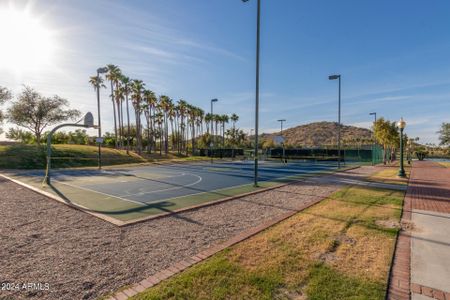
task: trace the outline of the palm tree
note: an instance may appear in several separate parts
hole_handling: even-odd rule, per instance
[[[150,90],[144,90],[143,96],[144,98],[144,104],[143,108],[147,123],[147,142],[148,140],[147,150],[150,154],[151,152],[151,147],[153,143],[153,132],[152,115],[152,111],[156,105],[157,99],[154,92]]]
[[[158,126],[159,137],[160,139],[160,143],[159,147],[160,155],[162,155],[162,139],[163,141],[162,125],[164,120],[164,116],[159,105],[158,104],[157,109],[158,111],[155,116],[155,121]]]
[[[130,143],[130,127],[129,108],[129,101],[128,97],[130,92],[130,79],[127,77],[122,75],[121,80],[123,90],[123,94],[125,95],[126,106],[127,114],[127,154],[129,153]]]
[[[175,106],[172,100],[170,100],[168,107],[167,115],[170,122],[171,128],[171,136],[172,144],[171,148],[173,152],[174,149],[175,140],[174,137],[175,134],[174,129],[174,120],[176,116],[176,111]]]
[[[136,133],[137,147],[137,151],[140,155],[142,151],[142,137],[141,133],[142,127],[141,128],[142,98],[142,94],[144,87],[144,83],[140,80],[133,80],[131,86],[132,95],[131,95],[133,107],[134,107],[136,119]]]
[[[106,75],[106,79],[110,81],[111,85],[111,98],[113,106],[114,122],[115,143],[115,147],[117,148],[118,144],[117,133],[117,129],[116,112],[114,94],[114,84],[117,80],[118,77],[120,73],[120,71],[119,67],[112,64],[109,64],[105,67],[107,67],[108,71]]]
[[[180,134],[181,138],[180,143],[180,150],[184,150],[187,151],[186,145],[185,142],[186,140],[185,135],[185,131],[186,127],[185,120],[187,112],[187,108],[188,104],[185,100],[180,99],[178,102],[178,108],[180,119]]]
[[[236,122],[239,120],[239,116],[237,114],[233,113],[230,118],[231,122],[232,120],[233,125],[233,129],[235,129]]]
[[[118,111],[119,135],[119,147],[122,148],[123,146],[123,116],[122,103],[124,102],[125,98],[124,90],[121,84],[119,83],[115,85],[115,98],[117,106]]]
[[[105,84],[104,86],[104,81],[102,77],[98,76],[91,76],[89,79],[89,83],[93,86],[95,91],[97,91],[97,89],[106,88]]]
[[[104,86],[104,81],[102,77],[98,76],[90,76],[89,80],[89,84],[90,82],[94,88],[95,91],[97,91],[97,88],[106,88],[105,84]]]
[[[205,123],[206,123],[207,133],[209,136],[210,132],[210,128],[212,123],[212,115],[209,113],[207,113],[204,118]],[[211,131],[212,133],[212,130]]]
[[[222,148],[225,148],[225,124],[229,122],[229,118],[228,115],[225,114],[220,116],[220,120],[222,124]]]
[[[164,133],[164,147],[165,153],[167,156],[168,152],[168,111],[170,106],[171,100],[168,96],[164,95],[159,96],[159,103],[161,110],[163,114],[163,121],[164,129],[163,127]]]

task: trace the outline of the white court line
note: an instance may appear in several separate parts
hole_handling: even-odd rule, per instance
[[[121,197],[123,196],[118,196],[112,195],[98,191],[87,188],[86,188],[79,186],[73,185],[57,180],[53,179],[52,181],[55,181],[64,185],[66,185],[75,188],[92,192],[119,199],[125,201],[130,202],[141,205],[142,206],[144,206],[147,205],[141,202],[128,199]]]
[[[185,173],[185,175],[191,175],[196,177],[199,178],[198,180],[192,183],[186,185],[175,187],[163,189],[156,190],[148,192],[142,192],[131,194],[127,194],[119,196],[119,197],[130,196],[143,195],[148,194],[165,191],[180,189],[192,186],[201,182],[202,181],[202,177],[198,175],[190,173]],[[178,176],[172,176],[175,177],[180,177]],[[169,184],[171,183],[167,183],[165,184]]]

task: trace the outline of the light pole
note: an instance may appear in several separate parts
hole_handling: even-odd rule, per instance
[[[398,176],[403,178],[407,176],[406,175],[404,168],[403,159],[403,131],[406,126],[406,122],[405,122],[402,117],[398,122],[397,124],[400,130],[400,166],[398,174]]]
[[[372,112],[368,114],[370,115],[374,115],[374,123],[376,123],[377,119],[377,113],[376,112]]]
[[[280,136],[283,137],[283,122],[286,122],[286,119],[280,119],[276,121],[280,122],[280,126],[281,128],[280,132]],[[284,164],[285,161],[285,155],[284,140],[282,143],[282,160]]]
[[[214,102],[218,102],[218,99],[214,98],[215,99],[211,99],[211,135],[210,146],[211,162],[212,165],[213,161],[213,154],[212,150],[213,146],[213,122],[214,118],[213,111],[213,104]]]
[[[374,134],[376,122],[377,122],[377,114],[376,112],[372,112],[368,114],[370,115],[374,115],[374,128],[372,136],[373,135],[372,139],[373,137],[372,159],[372,165],[376,164],[375,163],[375,134]]]
[[[260,69],[259,65],[260,55],[260,18],[261,4],[261,0],[257,0],[257,21],[256,44],[256,76],[255,99],[255,145],[254,149],[255,153],[254,160],[254,186],[257,187],[258,185],[258,136],[259,114],[259,77]],[[244,2],[248,2],[250,0],[241,0]]]
[[[106,73],[108,68],[104,67],[102,68],[98,68],[97,71],[97,85],[96,89],[97,91],[97,98],[98,118],[98,165],[98,169],[100,170],[102,166],[101,159],[102,159],[101,154],[101,146],[102,142],[101,131],[101,127],[100,108],[100,86],[101,88],[100,79],[100,74],[105,73]]]
[[[340,168],[341,154],[341,75],[330,75],[329,78],[329,80],[334,80],[338,79],[339,80],[338,95],[338,168]]]

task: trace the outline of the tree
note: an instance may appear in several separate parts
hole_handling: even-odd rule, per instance
[[[21,94],[20,94],[16,102],[12,102],[11,106],[8,110],[8,115],[7,117],[10,122],[27,129],[33,132],[36,138],[36,143],[39,145],[41,141],[41,136],[44,129],[49,126],[81,116],[80,115],[80,111],[73,109],[65,109],[70,103],[66,100],[56,95],[52,97],[45,97],[30,87],[25,87]]]
[[[121,71],[120,71],[119,67],[112,64],[110,64],[106,66],[108,70],[108,72],[106,75],[107,80],[109,80],[111,85],[111,98],[113,107],[114,123],[115,144],[116,149],[118,145],[117,132],[117,124],[116,113],[115,102],[114,95],[115,97],[114,89],[114,85],[119,79],[121,75]]]
[[[143,81],[139,80],[133,80],[131,84],[131,92],[132,92],[131,96],[132,104],[134,108],[135,112],[136,128],[136,134],[137,150],[138,154],[141,154],[142,148],[142,136],[141,132],[142,132],[141,122],[142,104],[144,85]]]
[[[129,102],[130,86],[130,82],[131,82],[130,78],[127,77],[123,75],[121,77],[121,85],[123,93],[125,96],[126,107],[127,115],[127,154],[129,153],[130,143],[130,127],[129,108]]]
[[[12,93],[7,89],[3,87],[0,87],[0,105],[2,105],[7,101],[11,100],[12,98]],[[2,124],[5,117],[2,110],[0,110],[0,125]],[[1,127],[0,127],[0,135],[3,131]]]
[[[28,131],[23,130],[19,128],[10,128],[6,135],[7,138],[13,140],[18,141],[21,143],[26,144],[30,144],[34,142],[34,137],[32,133]]]
[[[233,113],[230,118],[231,122],[232,120],[233,125],[233,129],[235,129],[236,122],[239,120],[239,116],[237,114]]]
[[[154,136],[153,127],[153,123],[152,112],[154,109],[156,105],[157,101],[157,99],[153,91],[149,90],[144,90],[143,95],[143,105],[142,105],[147,124],[147,150],[150,154],[151,152],[151,148],[153,144],[153,134]]]
[[[384,152],[383,150],[384,163],[385,165],[388,158],[387,155],[388,151],[390,151],[390,160],[392,160],[393,155],[394,151],[399,143],[399,139],[400,139],[397,126],[396,126],[395,122],[389,122],[388,120],[384,120],[384,118],[379,118],[374,125],[374,135],[377,142],[383,146]]]
[[[441,124],[441,129],[438,131],[439,135],[440,145],[443,146],[450,146],[450,123],[445,123],[445,122]]]

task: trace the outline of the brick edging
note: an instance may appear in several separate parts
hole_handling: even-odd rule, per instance
[[[109,300],[124,300],[160,283],[160,282],[173,276],[198,263],[203,261],[217,253],[227,248],[245,240],[259,233],[272,226],[277,224],[302,211],[314,205],[327,198],[329,196],[325,196],[304,204],[299,208],[290,211],[263,223],[255,227],[250,228],[234,236],[226,241],[211,247],[198,253],[195,255],[184,260],[182,260],[167,268],[160,271],[155,274],[150,276],[126,289],[118,292],[106,299]]]
[[[423,295],[424,295],[431,298],[441,300],[450,300],[450,292],[446,292],[438,289],[432,288],[418,284],[412,282],[411,287],[411,292],[416,294]]]
[[[385,296],[385,300],[409,300],[411,297],[410,287],[411,283],[410,277],[411,271],[411,237],[405,230],[401,229],[398,234],[396,240],[394,254],[392,258],[388,279],[388,287]],[[410,190],[407,189],[405,194],[401,216],[401,224],[409,223],[411,221],[412,201],[410,194]],[[412,173],[412,169],[408,181],[408,186]]]

